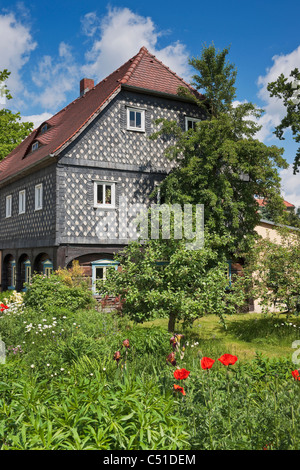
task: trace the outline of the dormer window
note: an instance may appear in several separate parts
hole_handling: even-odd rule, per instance
[[[47,123],[45,124],[41,127],[40,133],[42,134],[45,133],[48,129],[48,124]]]
[[[37,141],[33,143],[31,149],[32,152],[36,151],[38,149],[39,145],[39,144]]]

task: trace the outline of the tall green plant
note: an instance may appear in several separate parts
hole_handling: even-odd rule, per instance
[[[121,272],[110,271],[106,280],[98,289],[105,294],[119,296],[123,306],[123,312],[136,322],[143,322],[155,318],[169,318],[168,330],[174,332],[176,321],[182,320],[187,324],[192,324],[195,319],[210,313],[218,315],[222,318],[227,313],[233,313],[236,306],[241,304],[244,300],[242,292],[228,290],[227,265],[225,255],[221,256],[219,252],[214,250],[213,245],[207,240],[203,250],[187,250],[183,242],[171,240],[167,242],[150,240],[147,244],[132,243],[117,258],[122,268]]]

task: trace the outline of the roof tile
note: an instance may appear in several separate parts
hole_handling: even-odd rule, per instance
[[[49,119],[36,129],[0,163],[0,183],[23,171],[28,167],[55,153],[59,153],[66,143],[75,137],[111,97],[120,90],[123,85],[141,88],[150,91],[177,95],[178,86],[184,86],[199,97],[202,96],[161,62],[143,46],[136,55],[82,96],[76,99]],[[30,152],[31,145],[37,139],[41,144],[37,151]],[[50,125],[49,130],[40,135],[41,126],[46,122]]]

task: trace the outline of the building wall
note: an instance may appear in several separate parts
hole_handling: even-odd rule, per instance
[[[165,157],[164,152],[171,140],[161,137],[156,140],[150,140],[150,135],[159,128],[152,122],[159,117],[177,121],[185,129],[185,116],[201,118],[205,117],[199,106],[179,101],[124,91],[117,95],[105,110],[66,150],[59,160],[58,171],[57,230],[57,244],[81,244],[86,252],[86,245],[118,246],[128,243],[128,234],[118,232],[120,217],[120,197],[126,198],[127,208],[137,203],[151,203],[149,197],[154,188],[162,181],[174,165]],[[115,183],[116,193],[116,210],[94,209],[94,181],[106,181]],[[127,110],[130,106],[145,110],[145,132],[127,131]],[[58,201],[64,201],[63,205]]]
[[[29,259],[33,271],[41,264],[41,260],[48,259],[53,262],[53,268],[70,265],[73,259],[82,258],[85,264],[102,257],[108,257],[128,243],[130,236],[126,231],[122,233],[117,229],[124,220],[121,204],[130,208],[137,203],[150,203],[150,194],[172,168],[173,164],[164,155],[164,151],[171,141],[161,137],[156,140],[149,140],[150,135],[158,128],[153,121],[159,118],[175,120],[185,129],[185,117],[206,118],[198,106],[189,103],[126,91],[121,91],[101,113],[62,153],[56,162],[0,189],[0,219],[1,223],[0,248],[4,262],[2,271],[3,279],[2,287],[8,285],[8,266],[13,258],[17,269],[16,286],[21,289],[24,281],[21,272],[24,260]],[[105,210],[94,207],[94,181],[102,182],[107,181],[115,183],[116,193],[116,209]],[[129,106],[145,109],[145,132],[131,131],[127,130],[127,110]],[[35,211],[35,185],[43,182],[43,210]],[[7,194],[13,194],[12,218],[5,218],[5,199]],[[19,192],[26,188],[26,213],[19,215]]]
[[[278,227],[273,223],[272,222],[268,223],[267,221],[261,221],[257,226],[255,229],[258,234],[263,238],[267,238],[268,239],[272,242],[278,244],[278,245],[282,243],[282,239],[278,231]],[[262,309],[260,305],[260,299],[254,299],[253,304],[253,311],[258,313],[262,313]],[[274,307],[275,306],[270,306],[270,312],[276,313],[279,310]]]
[[[56,190],[56,171],[55,164],[51,165],[27,176],[0,189],[0,220],[1,224],[0,239],[0,247],[2,250],[51,245],[55,240],[55,212]],[[43,209],[35,211],[35,185],[43,183]],[[26,209],[24,214],[19,214],[19,191],[26,189]],[[12,194],[12,216],[6,219],[6,196]]]

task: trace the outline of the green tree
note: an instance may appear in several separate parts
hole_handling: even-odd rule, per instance
[[[243,290],[228,290],[229,282],[226,274],[228,267],[225,255],[221,256],[215,248],[217,244],[223,244],[222,240],[207,236],[204,247],[200,250],[187,250],[183,241],[171,240],[150,240],[143,246],[137,242],[133,242],[121,253],[116,258],[122,267],[121,271],[110,270],[105,282],[100,282],[99,289],[103,294],[118,297],[123,304],[123,312],[136,322],[142,322],[158,318],[169,318],[168,330],[173,333],[175,329],[175,322],[181,320],[186,324],[192,324],[194,320],[208,314],[217,314],[222,320],[226,314],[235,312],[237,306],[241,306],[244,302]]]
[[[281,122],[275,129],[274,134],[281,140],[285,140],[284,133],[287,129],[291,130],[295,142],[300,143],[300,71],[296,68],[290,72],[290,76],[286,77],[282,74],[278,77],[276,81],[269,83],[267,87],[271,97],[276,97],[281,99],[286,109],[286,114],[281,121]],[[299,172],[300,160],[300,146],[297,150],[294,160],[293,169],[295,174]]]
[[[229,251],[237,251],[241,253],[247,250],[255,236],[255,227],[260,220],[255,195],[259,195],[267,199],[277,222],[282,217],[284,208],[281,194],[279,168],[287,168],[288,164],[282,156],[283,150],[273,146],[267,146],[254,137],[260,128],[254,120],[260,116],[262,111],[258,109],[251,103],[245,103],[234,106],[235,89],[234,84],[236,73],[235,68],[225,61],[228,49],[218,53],[213,46],[204,47],[201,58],[189,61],[203,75],[194,77],[194,81],[199,89],[203,89],[208,98],[204,101],[207,111],[207,119],[197,123],[194,129],[185,131],[174,121],[158,120],[156,124],[161,124],[160,129],[151,136],[152,140],[161,137],[170,141],[165,155],[176,163],[175,168],[162,183],[160,188],[162,201],[173,204],[177,203],[204,204],[205,214],[205,228],[227,238]],[[203,100],[196,100],[201,106]]]
[[[265,238],[259,239],[251,251],[248,257],[247,263],[244,270],[244,277],[237,280],[234,287],[243,286],[244,289],[251,289],[253,297],[258,299],[263,312],[268,313],[271,309],[275,307],[276,311],[289,314],[296,314],[300,312],[300,273],[299,269],[300,261],[300,234],[299,230],[292,230],[285,228],[278,228],[275,239]]]
[[[209,110],[209,116],[216,117],[222,112],[226,112],[230,109],[232,102],[236,96],[236,89],[234,85],[236,79],[237,71],[234,65],[229,63],[226,58],[229,52],[229,47],[221,51],[215,49],[214,44],[202,48],[202,54],[200,58],[193,58],[189,60],[189,64],[199,73],[192,76],[193,81],[192,85],[196,87],[196,89],[205,93],[202,100],[196,100],[199,105]],[[195,100],[195,95],[188,94],[185,88],[180,88],[181,93],[190,96]]]
[[[5,108],[0,109],[0,160],[7,156],[10,152],[26,138],[33,128],[33,123],[27,122],[21,122],[21,117],[20,113],[14,113],[10,110],[4,107]],[[5,84],[6,81],[10,74],[5,68],[3,71],[0,71],[0,95],[5,101],[12,99],[11,95]]]

